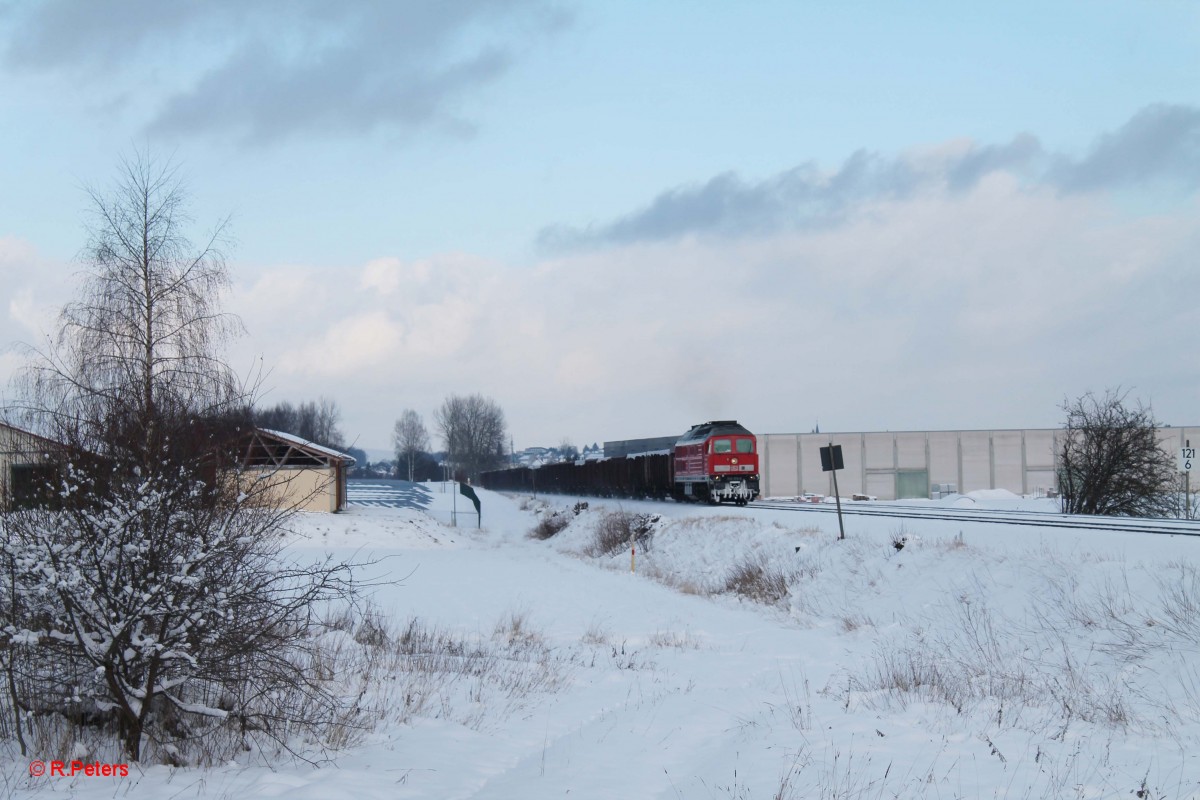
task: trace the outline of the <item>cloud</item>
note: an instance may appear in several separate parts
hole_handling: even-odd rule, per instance
[[[388,257],[373,260],[367,263],[363,268],[359,283],[360,290],[376,291],[384,295],[391,295],[401,288],[411,291],[426,284],[430,281],[432,265],[429,261],[406,263],[395,257]]]
[[[574,311],[547,320],[548,330],[560,331],[553,348],[570,358],[578,341],[593,342],[581,365],[604,378],[586,386],[587,422],[617,436],[652,434],[726,414],[768,431],[807,430],[817,418],[824,428],[851,430],[1055,425],[1062,396],[1096,386],[1135,385],[1150,396],[1173,380],[1180,364],[1197,365],[1187,333],[1191,299],[1200,291],[1200,276],[1188,264],[1200,240],[1200,207],[1193,203],[1159,215],[1127,215],[1098,195],[1027,184],[1005,173],[993,172],[962,192],[945,188],[870,202],[835,227],[791,229],[747,237],[700,237],[616,246],[560,256],[557,270],[580,284],[603,263],[610,292],[579,286],[610,323]],[[1178,418],[1200,395],[1194,377],[1189,388],[1168,393],[1173,405],[1162,412]],[[549,384],[543,388],[569,405],[574,391]],[[647,283],[646,275],[657,275],[663,284]]]
[[[67,265],[53,262],[41,255],[35,247],[25,240],[10,236],[0,236],[0,281],[9,291],[8,301],[0,318],[0,341],[7,339],[38,343],[54,328],[57,311],[65,301],[63,275],[69,272]]]
[[[4,287],[5,302],[0,305],[0,398],[4,395],[10,382],[26,361],[25,346],[44,347],[48,336],[56,329],[58,311],[68,299],[70,281],[65,279],[71,272],[69,265],[48,259],[26,240],[12,236],[0,236],[0,286]]]
[[[542,229],[537,242],[548,252],[679,239],[686,236],[757,236],[787,230],[818,229],[841,225],[868,204],[909,199],[933,191],[969,192],[988,176],[1002,171],[1033,187],[1046,185],[1064,193],[1124,189],[1158,181],[1173,182],[1189,191],[1200,187],[1200,109],[1182,106],[1153,105],[1142,110],[1119,129],[1101,137],[1083,158],[1048,153],[1034,135],[1022,134],[999,146],[960,141],[951,146],[889,156],[859,149],[838,168],[827,172],[810,161],[755,183],[728,171],[704,182],[665,190],[645,207],[606,223],[579,227],[559,224]]]
[[[156,0],[80,3],[69,0],[51,0],[8,10],[3,62],[13,70],[66,73],[93,82],[103,92],[111,75],[122,70],[153,71],[156,80],[140,83],[158,104],[146,126],[149,133],[181,136],[216,135],[259,145],[309,133],[334,136],[379,130],[408,131],[433,126],[468,132],[472,123],[458,112],[461,101],[508,71],[526,42],[562,29],[570,17],[550,0],[410,0],[402,3],[383,0],[349,3],[218,0],[202,3],[163,3]],[[156,67],[163,62],[183,65],[179,75]]]
[[[403,328],[383,311],[372,311],[361,315],[334,321],[321,337],[304,347],[285,353],[280,363],[282,371],[335,376],[342,376],[377,367],[396,351],[402,341]]]
[[[1171,181],[1190,191],[1200,187],[1200,109],[1186,106],[1157,104],[1144,108],[1116,131],[1101,136],[1086,157],[1076,160],[1060,157],[1049,175],[1049,179],[1066,190],[1083,191],[1138,185],[1155,181]]]
[[[253,339],[239,344],[241,359],[251,355],[256,343],[267,363],[279,366],[274,378],[287,382],[322,382],[326,395],[333,392],[333,382],[364,372],[440,368],[441,362],[483,345],[491,334],[480,325],[501,289],[495,277],[497,264],[449,252],[433,259],[407,262],[391,256],[373,259],[358,269],[358,281],[347,286],[345,266],[332,266],[324,269],[293,267],[271,269],[235,288],[230,309],[244,318]]]
[[[668,435],[705,419],[738,418],[755,430],[866,429],[1053,426],[1063,396],[1115,384],[1134,386],[1166,418],[1184,421],[1200,397],[1192,332],[1200,276],[1191,263],[1200,243],[1200,205],[1193,200],[1153,213],[1132,213],[1099,192],[1070,191],[1017,174],[1043,166],[1039,149],[1017,140],[991,152],[961,141],[904,154],[908,174],[887,179],[896,190],[845,205],[839,225],[787,225],[750,236],[684,236],[563,252],[521,267],[451,252],[416,261],[388,254],[356,266],[281,270],[236,292],[253,337],[274,370],[272,400],[337,397],[350,435],[364,445],[385,447],[392,422],[405,407],[428,416],[451,393],[482,392],[504,407],[517,445]],[[948,181],[922,183],[944,163],[969,164],[981,174],[957,188]],[[290,275],[302,284],[295,303],[270,304]],[[845,186],[884,175],[867,159]]]
[[[604,225],[582,229],[556,225],[545,229],[539,235],[539,244],[553,251],[597,244],[620,244],[676,238],[690,234],[741,235],[760,234],[786,227],[824,225],[839,220],[847,208],[867,196],[894,197],[908,196],[922,181],[910,164],[859,150],[835,173],[822,173],[813,163],[806,163],[758,183],[747,182],[731,171],[714,177],[703,183],[667,190],[654,199],[649,206]]]

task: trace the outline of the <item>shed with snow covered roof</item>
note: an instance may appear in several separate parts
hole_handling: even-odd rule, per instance
[[[0,511],[37,502],[44,488],[53,479],[52,452],[59,446],[50,440],[4,423],[0,423]]]
[[[284,432],[255,428],[247,437],[242,446],[239,465],[245,480],[266,481],[274,499],[280,499],[284,504],[301,510],[335,512],[345,509],[347,503],[346,486],[348,470],[356,463],[352,456]]]

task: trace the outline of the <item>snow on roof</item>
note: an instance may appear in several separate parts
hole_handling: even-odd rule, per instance
[[[304,439],[289,433],[271,429],[259,428],[260,432],[285,441],[297,446],[318,452],[329,457],[345,461],[352,465],[357,462],[354,457],[334,449]]]

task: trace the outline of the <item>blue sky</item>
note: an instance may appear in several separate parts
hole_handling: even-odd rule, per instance
[[[221,216],[232,215],[234,288],[226,303],[249,328],[229,356],[242,369],[260,359],[269,371],[265,402],[333,397],[343,409],[346,433],[362,447],[387,448],[392,422],[409,406],[428,418],[447,393],[484,392],[505,407],[517,446],[669,434],[708,417],[736,417],[758,431],[1056,426],[1063,397],[1122,385],[1170,424],[1195,424],[1200,401],[1195,253],[1200,251],[1200,8],[1189,2],[938,3],[496,2],[66,2],[0,3],[0,341],[35,341],[73,290],[88,187],[111,184],[119,159],[139,147],[176,160],[187,180],[197,237]],[[0,351],[0,379],[20,364],[12,349]]]

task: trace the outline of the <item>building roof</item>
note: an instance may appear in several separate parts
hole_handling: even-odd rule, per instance
[[[61,445],[47,438],[4,422],[0,421],[0,432],[7,433],[9,437],[15,436],[25,437],[29,440],[39,443],[43,447],[47,449],[61,448]]]
[[[274,430],[258,428],[251,432],[246,457],[246,466],[326,466],[333,462],[340,462],[347,466],[355,464],[356,458],[336,450],[304,439],[289,433]]]

